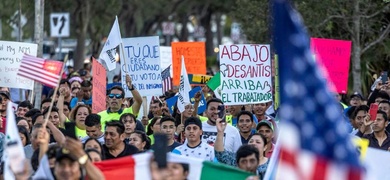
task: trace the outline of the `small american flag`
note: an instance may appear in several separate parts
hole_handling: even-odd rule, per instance
[[[168,66],[168,67],[161,72],[162,82],[163,89],[162,87],[162,89],[163,93],[172,89],[172,79],[170,73],[171,65]]]
[[[58,86],[58,82],[61,77],[60,75],[59,75],[63,66],[63,63],[59,61],[52,60],[48,60],[36,57],[26,54],[22,57],[21,63],[17,75],[31,79],[41,83],[50,87],[54,87]]]
[[[327,88],[326,81],[315,61],[310,50],[310,40],[305,30],[299,14],[292,7],[288,0],[274,0],[273,7],[274,39],[276,51],[279,58],[280,88],[281,92],[280,125],[280,135],[278,141],[280,147],[278,167],[267,167],[276,170],[276,179],[317,179],[321,180],[330,179],[349,179],[358,180],[364,177],[363,169],[359,161],[356,148],[354,148],[346,129],[344,127],[342,113],[333,96]]]

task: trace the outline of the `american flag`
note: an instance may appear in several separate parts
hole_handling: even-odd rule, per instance
[[[171,65],[168,66],[168,67],[161,72],[162,82],[163,89],[162,87],[162,89],[163,93],[172,89],[172,79],[170,73]]]
[[[309,46],[310,40],[306,32],[299,13],[295,11],[290,3],[286,0],[274,0],[273,7],[274,44],[279,58],[280,88],[281,92],[280,125],[280,135],[278,141],[280,149],[278,166],[274,168],[276,171],[275,179],[325,179],[349,179],[357,180],[362,179],[364,175],[362,166],[359,161],[356,148],[354,148],[351,142],[350,137],[344,127],[342,114],[340,109],[327,87],[325,78],[314,60]]]
[[[31,79],[41,83],[50,87],[54,87],[58,86],[58,82],[61,77],[60,74],[63,64],[62,62],[53,60],[48,60],[36,57],[26,54],[24,54],[17,75]]]

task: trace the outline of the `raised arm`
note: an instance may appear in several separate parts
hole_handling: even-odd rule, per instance
[[[131,92],[133,97],[134,102],[132,106],[132,108],[133,114],[137,116],[139,112],[140,108],[142,104],[142,98],[140,94],[137,89],[133,86],[131,77],[127,74],[126,75],[126,83],[128,88]]]
[[[65,92],[65,88],[60,88],[59,90],[60,94],[59,98],[58,98],[56,106],[57,106],[59,113],[58,111],[60,118],[59,116],[60,122],[60,127],[64,127],[64,124],[66,120],[66,117],[64,113],[63,112],[64,106]]]
[[[224,146],[223,142],[224,136],[224,132],[226,128],[227,125],[226,122],[222,121],[223,120],[219,118],[216,120],[217,134],[216,140],[214,146],[214,150],[217,152],[223,152],[224,150]]]

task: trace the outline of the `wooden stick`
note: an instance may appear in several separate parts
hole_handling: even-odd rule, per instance
[[[57,83],[57,87],[56,85],[53,95],[54,96],[56,96],[57,92],[58,92],[59,84],[62,78],[61,77],[64,72],[64,68],[66,63],[68,59],[68,55],[70,54],[67,54],[64,59],[63,65],[61,70],[60,77]],[[54,104],[54,102],[55,98],[53,97],[51,101],[47,115],[45,117],[44,124],[43,122],[43,127],[46,127],[51,111]]]
[[[143,116],[146,116],[147,118],[149,111],[148,113],[147,107],[148,103],[147,102],[147,97],[145,96],[142,97],[143,101],[142,105],[143,109]]]

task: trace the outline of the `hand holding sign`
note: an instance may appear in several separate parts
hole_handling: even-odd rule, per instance
[[[202,96],[201,91],[198,91],[194,96],[194,100],[195,102],[199,102],[201,100]]]

